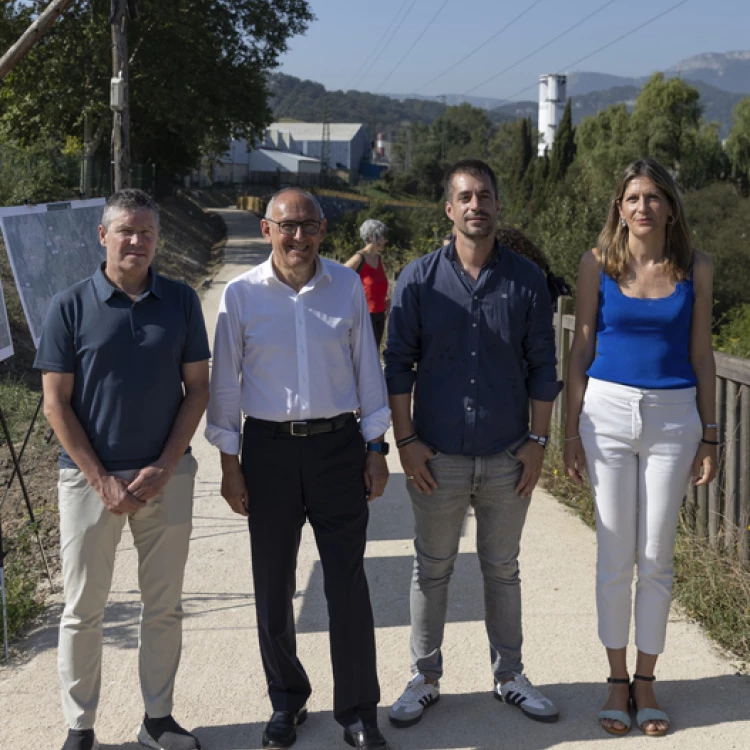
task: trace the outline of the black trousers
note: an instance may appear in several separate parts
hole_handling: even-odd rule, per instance
[[[376,707],[381,697],[376,671],[374,626],[368,586],[363,565],[368,517],[363,474],[366,447],[354,416],[339,431],[304,438],[278,433],[274,424],[245,420],[241,463],[248,491],[249,523],[260,649],[273,710],[300,710],[311,693],[310,681],[297,655],[292,601],[296,588],[296,565],[302,527],[308,519],[314,532],[322,566],[329,617],[329,633],[334,682],[334,718],[345,727],[354,731],[377,724]]]
[[[380,313],[370,313],[371,322],[378,349],[380,349],[380,347],[385,329],[386,315],[385,311]]]

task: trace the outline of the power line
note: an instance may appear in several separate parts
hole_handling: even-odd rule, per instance
[[[348,90],[352,83],[366,66],[371,57],[376,53],[398,18],[410,0],[404,0],[404,2],[379,40],[349,81],[344,88],[344,90]]]
[[[362,76],[358,79],[357,83],[361,83],[367,76],[377,63],[382,55],[388,47],[416,4],[417,0],[412,0],[412,2],[388,39],[380,49],[376,57]]]
[[[573,31],[598,14],[605,9],[619,0],[609,0],[591,13],[545,43],[532,52],[523,57],[481,83],[468,90],[464,95],[467,95],[489,83],[548,47],[560,39]]]
[[[592,52],[561,68],[563,70],[569,70],[584,61],[642,29],[671,12],[690,1],[691,0],[681,0],[681,1],[651,18],[642,24],[630,30]],[[523,93],[538,86],[536,82],[526,87],[505,98],[507,100],[511,100]]]
[[[495,39],[532,10],[532,9],[545,0],[536,0],[532,4],[486,40],[472,51],[421,86],[412,92],[415,95],[431,84],[442,77],[473,56]]]
[[[414,49],[441,13],[450,0],[445,0],[441,6],[419,35],[416,40],[412,43],[407,51],[376,88],[374,92],[379,92],[387,81],[400,66]]]

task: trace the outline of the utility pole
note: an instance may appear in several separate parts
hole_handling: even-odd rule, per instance
[[[110,102],[113,112],[112,155],[113,167],[113,187],[115,191],[131,187],[131,158],[130,139],[129,84],[127,30],[127,20],[134,20],[137,16],[136,0],[111,0],[111,13],[110,20],[112,35],[113,73],[111,88]]]

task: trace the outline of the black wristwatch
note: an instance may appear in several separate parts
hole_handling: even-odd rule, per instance
[[[549,436],[541,436],[531,433],[528,436],[528,440],[538,443],[542,447],[546,449],[547,445],[549,441]]]
[[[369,442],[366,447],[367,451],[377,452],[384,456],[388,455],[390,448],[389,442],[384,441],[380,441],[376,442]]]

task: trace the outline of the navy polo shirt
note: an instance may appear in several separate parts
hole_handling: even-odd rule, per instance
[[[170,280],[149,270],[149,287],[134,301],[110,283],[100,268],[90,277],[55,296],[50,304],[34,366],[43,371],[75,374],[71,404],[97,456],[108,471],[144,468],[160,457],[184,397],[181,365],[210,358],[207,335],[199,300],[194,290],[184,283]],[[77,468],[63,448],[60,457],[60,468]]]

